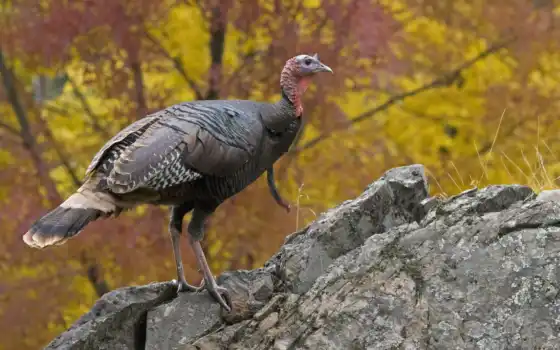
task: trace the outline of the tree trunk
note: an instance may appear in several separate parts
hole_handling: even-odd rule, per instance
[[[136,101],[137,105],[137,119],[143,118],[147,113],[147,109],[145,97],[144,88],[143,74],[141,70],[141,65],[139,61],[136,60],[131,63],[131,69],[133,73],[134,84],[135,88]]]
[[[212,13],[210,21],[210,28],[211,36],[210,41],[211,65],[209,75],[209,87],[206,95],[206,99],[218,99],[220,95],[220,88],[222,81],[222,65],[225,42],[226,26],[227,6],[223,6],[217,5],[212,9]]]
[[[15,76],[13,72],[7,65],[4,57],[2,51],[0,51],[0,73],[2,76],[2,81],[8,98],[20,126],[19,134],[23,142],[24,147],[28,150],[41,183],[45,187],[47,194],[47,198],[51,207],[63,201],[54,183],[48,173],[49,169],[41,157],[41,153],[31,130],[30,124],[25,110],[21,102],[17,91]],[[98,265],[94,263],[87,264],[87,276],[98,296],[100,296],[109,291],[109,286],[103,278]],[[80,182],[66,158],[62,154],[60,149],[57,150],[63,162],[69,171],[75,184],[78,186]],[[45,124],[48,139],[52,137],[53,147],[57,146],[53,136]]]
[[[41,157],[40,151],[31,130],[29,122],[24,108],[19,98],[16,86],[14,73],[7,65],[2,51],[0,51],[0,73],[2,76],[2,82],[6,92],[9,101],[18,121],[20,128],[19,132],[23,142],[24,147],[28,150],[40,181],[45,188],[48,201],[52,206],[62,201],[54,183],[49,175],[47,166],[44,162]]]

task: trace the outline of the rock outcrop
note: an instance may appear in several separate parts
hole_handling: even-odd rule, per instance
[[[324,349],[560,349],[560,204],[550,192],[538,198],[530,188],[522,186],[492,186],[482,189],[473,189],[447,199],[429,198],[423,166],[414,165],[390,170],[380,179],[369,186],[362,195],[326,212],[306,228],[288,237],[279,251],[261,269],[223,273],[217,281],[231,290],[234,307],[232,313],[224,313],[206,293],[175,295],[173,283],[156,283],[144,286],[118,289],[103,296],[88,313],[48,345],[49,349]]]

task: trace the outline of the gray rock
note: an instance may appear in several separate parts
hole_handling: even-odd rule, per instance
[[[272,273],[263,269],[259,269],[251,271],[244,271],[226,272],[219,277],[218,282],[230,292],[230,297],[233,308],[231,312],[223,315],[225,321],[231,323],[238,322],[252,317],[273,297],[275,278]]]
[[[233,313],[226,314],[204,293],[183,295],[166,304],[158,301],[148,308],[146,349],[503,349],[559,349],[560,344],[560,205],[555,201],[535,200],[535,194],[525,186],[495,186],[470,190],[448,199],[427,199],[426,183],[421,165],[394,169],[368,187],[362,195],[327,212],[305,229],[288,237],[279,252],[261,269],[223,274],[218,280],[230,290],[235,300]],[[128,317],[122,307],[108,310],[96,318],[92,312],[83,317],[92,324],[81,331],[79,321],[73,336],[70,330],[55,340],[69,348],[89,348],[73,346],[78,338],[96,348],[128,349],[143,348],[143,344],[132,342],[131,326],[118,328],[114,321],[129,325],[139,321],[137,316]],[[132,293],[129,305],[143,305]],[[105,339],[121,339],[117,342],[104,343]],[[99,324],[111,325],[102,329],[109,334],[102,333]]]
[[[138,347],[143,348],[146,335],[146,315],[149,310],[160,304],[172,299],[175,295],[176,286],[172,283],[155,283],[144,286],[136,287],[129,287],[118,289],[104,295],[97,301],[89,312],[84,315],[67,330],[52,341],[45,349],[134,349]]]
[[[221,320],[220,313],[220,306],[216,303],[205,293],[182,293],[179,297],[167,304],[159,306],[148,312],[147,323],[146,350],[183,349],[187,344],[192,342],[204,334],[209,330],[220,325]]]
[[[536,198],[536,200],[541,201],[553,201],[560,204],[560,190],[547,190],[540,192]]]
[[[169,303],[156,307],[148,313],[147,322],[146,350],[165,349],[184,349],[186,345],[206,334],[210,331],[221,326],[222,320],[231,323],[252,318],[272,297],[274,287],[273,276],[268,272],[262,269],[251,271],[239,271],[224,273],[217,281],[231,293],[232,312],[223,314],[220,306],[211,299],[207,292],[195,293],[184,293]]]
[[[290,291],[300,294],[307,292],[316,280],[336,258],[361,245],[369,237],[374,234],[383,232],[393,227],[420,219],[424,210],[420,203],[427,197],[428,187],[423,166],[419,165],[391,169],[379,180],[368,186],[365,192],[355,199],[347,201],[322,215],[306,229],[297,235],[288,238],[278,254],[270,260],[278,267],[277,273]]]

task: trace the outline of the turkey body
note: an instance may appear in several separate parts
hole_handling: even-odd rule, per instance
[[[94,158],[87,171],[97,191],[114,195],[117,206],[127,208],[143,203],[172,205],[189,204],[193,207],[202,207],[211,210],[252,183],[278,160],[289,148],[301,126],[301,120],[291,116],[289,101],[272,104],[234,100],[230,101],[205,101],[189,102],[172,106],[138,121],[119,133],[102,148]]]
[[[121,212],[141,204],[171,205],[171,216],[169,226],[177,271],[178,291],[195,291],[205,288],[226,310],[231,309],[220,293],[227,295],[226,290],[216,284],[199,242],[203,239],[205,221],[222,202],[241,191],[258,178],[263,172],[268,171],[270,191],[277,202],[283,204],[273,184],[272,167],[275,161],[287,151],[301,127],[301,119],[294,116],[294,109],[289,100],[284,97],[279,102],[272,104],[238,100],[204,101],[188,102],[169,107],[135,122],[124,129],[107,142],[95,156],[86,171],[86,182],[62,204],[35,222],[23,238],[28,245],[39,248],[62,243],[79,233],[88,223],[101,217],[116,216]],[[189,211],[194,211],[188,227],[189,240],[203,274],[206,286],[195,287],[188,284],[185,279],[179,243],[184,217]]]
[[[121,212],[141,204],[171,205],[169,228],[177,272],[178,291],[197,291],[205,288],[227,311],[231,308],[221,294],[227,295],[227,291],[217,285],[206,259],[200,242],[203,238],[205,221],[221,203],[243,190],[266,171],[269,189],[277,202],[289,211],[289,205],[283,201],[274,185],[273,164],[288,150],[301,128],[303,108],[301,98],[312,76],[319,72],[333,72],[315,56],[297,55],[287,61],[280,75],[281,98],[274,104],[244,100],[206,100],[180,103],[151,114],[129,125],[108,141],[94,157],[88,167],[83,185],[60,205],[36,221],[23,236],[24,242],[31,247],[42,248],[63,243],[80,232],[88,223],[101,217],[116,216]],[[183,228],[183,217],[192,210],[192,216],[188,225],[189,241],[204,277],[204,285],[196,288],[185,281],[179,241]]]

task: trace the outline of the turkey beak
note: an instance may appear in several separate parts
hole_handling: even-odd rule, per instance
[[[332,69],[326,65],[322,63],[319,62],[319,65],[315,71],[316,72],[328,72],[333,73]]]

